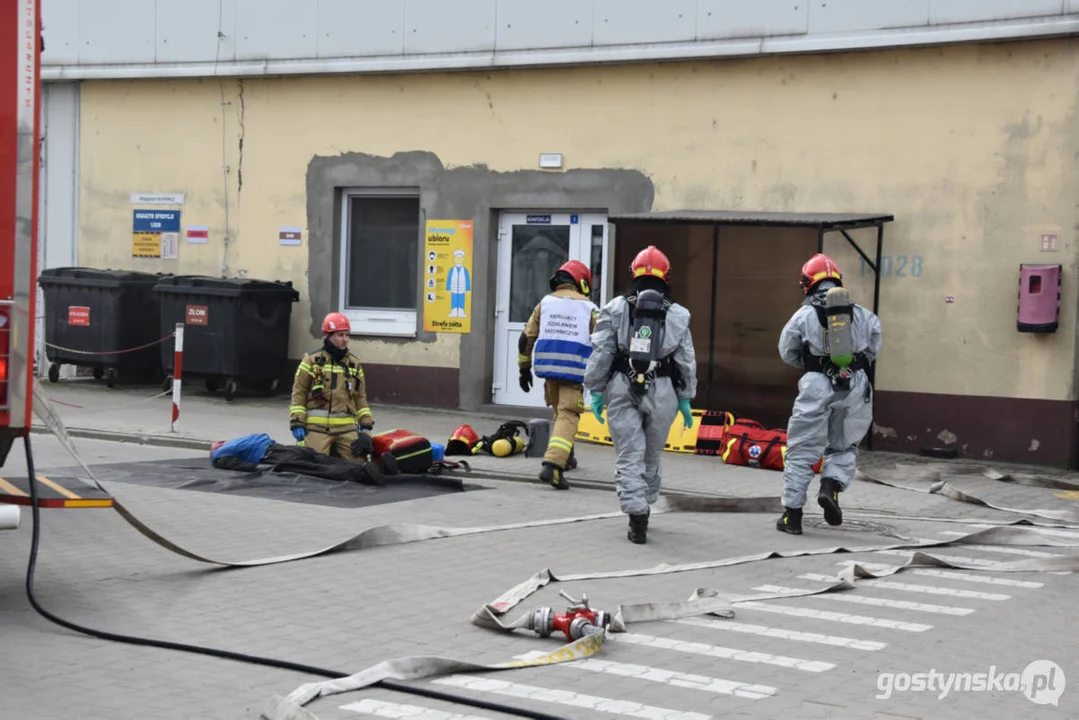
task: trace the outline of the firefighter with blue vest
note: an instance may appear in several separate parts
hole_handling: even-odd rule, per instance
[[[544,380],[544,401],[553,411],[553,426],[539,478],[557,489],[568,489],[569,485],[564,478],[565,471],[576,467],[573,448],[581,414],[584,410],[583,383],[587,363],[591,353],[591,334],[600,310],[590,299],[592,276],[588,267],[580,261],[572,260],[563,264],[549,280],[551,291],[536,305],[518,341],[520,385],[524,392],[529,392],[533,383],[533,373]]]

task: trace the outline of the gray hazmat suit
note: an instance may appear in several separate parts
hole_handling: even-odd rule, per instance
[[[849,390],[836,390],[827,374],[815,371],[806,372],[799,380],[798,391],[788,426],[787,451],[785,459],[783,506],[794,509],[804,507],[808,487],[814,475],[812,466],[824,456],[821,478],[833,478],[845,490],[853,481],[858,445],[872,424],[872,389],[864,369],[854,371]],[[809,354],[826,357],[825,330],[813,305],[823,305],[826,290],[836,285],[835,281],[825,280],[820,283],[796,311],[781,332],[778,348],[784,363],[804,369],[803,346],[808,343]],[[882,348],[881,325],[878,316],[863,306],[854,304],[851,328],[854,351],[864,353],[871,363]]]
[[[591,337],[593,352],[588,361],[584,383],[587,391],[604,393],[609,430],[616,452],[616,486],[622,512],[631,515],[644,514],[658,498],[661,484],[661,455],[673,422],[678,413],[678,400],[694,398],[697,385],[695,352],[689,327],[690,312],[676,302],[670,305],[666,314],[664,337],[659,353],[659,359],[671,357],[681,377],[681,387],[676,390],[670,377],[655,377],[648,392],[638,395],[633,393],[627,374],[628,362],[614,368],[616,355],[629,352],[630,323],[629,304],[624,296],[617,296],[603,307]]]

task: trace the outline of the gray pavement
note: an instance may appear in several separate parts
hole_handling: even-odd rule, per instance
[[[973,528],[958,521],[1000,523],[1024,516],[859,481],[843,498],[848,520],[840,529],[824,525],[815,506],[807,508],[807,535],[797,538],[774,532],[774,513],[658,513],[645,547],[626,542],[624,519],[614,518],[485,533],[347,552],[286,564],[222,571],[185,559],[146,540],[110,509],[44,510],[35,594],[44,607],[67,620],[101,630],[209,646],[350,672],[402,655],[444,655],[488,664],[560,645],[522,632],[504,636],[468,623],[473,611],[538,570],[549,568],[557,575],[647,568],[811,547],[888,545],[899,536],[945,540]],[[1043,572],[947,571],[924,568],[834,594],[736,605],[734,619],[698,618],[633,625],[593,659],[564,665],[416,681],[415,685],[585,720],[628,717],[703,720],[708,717],[993,718],[1079,717],[1079,669],[1073,655],[1079,632],[1070,620],[1076,575]],[[93,638],[51,624],[31,609],[23,587],[31,534],[29,516],[19,530],[0,532],[0,678],[0,718],[255,718],[268,699],[320,678],[299,672]],[[602,446],[579,444],[580,468],[569,475],[589,485],[561,493],[531,481],[539,462],[526,458],[473,458],[482,474],[471,480],[490,489],[353,509],[109,482],[108,488],[145,523],[181,546],[225,559],[247,559],[322,547],[370,527],[397,522],[468,528],[617,511],[611,485],[612,451]],[[90,465],[205,456],[208,442],[264,430],[283,443],[289,440],[283,399],[185,397],[179,438],[168,433],[168,399],[141,400],[155,389],[108,390],[102,385],[76,382],[44,386]],[[587,592],[594,606],[685,599],[698,587],[744,596],[785,588],[820,588],[848,562],[900,563],[908,553],[897,551],[772,559],[707,570],[552,584],[524,601],[509,618],[541,605],[565,606],[557,591]],[[1069,681],[1057,705],[1037,705],[1016,690],[911,692],[907,673],[1013,673],[1042,658],[1054,661]],[[324,720],[366,717],[507,718],[512,716],[378,688],[318,699],[307,708]],[[776,497],[782,484],[780,473],[724,466],[717,458],[668,453],[664,481],[671,490],[738,497]],[[1075,509],[1075,501],[1065,492],[956,474],[948,481],[995,504],[1022,508]],[[376,406],[379,429],[406,427],[440,440],[462,421],[489,433],[505,418]],[[952,545],[933,552],[988,563],[1052,555],[1079,556],[1079,548]],[[38,470],[58,471],[73,464],[55,438],[36,432],[32,437]],[[865,453],[862,467],[884,467],[920,459]],[[1079,527],[1052,530],[1054,540],[1079,544]],[[12,478],[23,471],[17,450],[0,472]]]

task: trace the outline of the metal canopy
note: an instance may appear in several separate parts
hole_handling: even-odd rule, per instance
[[[610,216],[607,220],[617,226],[620,222],[635,223],[713,225],[713,253],[718,254],[720,239],[719,228],[724,225],[733,226],[762,226],[816,229],[818,236],[818,252],[823,252],[825,233],[839,232],[873,271],[874,277],[872,312],[879,315],[880,286],[880,273],[883,245],[883,223],[894,221],[894,215],[879,213],[819,213],[775,212],[736,210],[676,210],[625,214]],[[875,257],[871,258],[858,244],[848,231],[876,227],[876,240]],[[875,376],[876,362],[868,370],[870,384],[875,387]],[[866,435],[867,447],[872,450],[872,431]],[[713,277],[712,297],[714,305],[717,279]],[[714,336],[709,340],[714,346]]]
[[[669,224],[714,224],[714,242],[718,245],[718,227],[723,225],[790,227],[812,228],[818,230],[818,252],[823,252],[824,234],[830,232],[839,232],[873,270],[874,282],[873,313],[879,313],[880,280],[879,269],[882,255],[883,235],[883,223],[894,221],[894,215],[881,213],[824,213],[778,212],[738,210],[674,210],[623,214],[610,216],[607,220],[616,225],[621,222]],[[876,226],[877,232],[875,258],[870,258],[846,231]]]
[[[700,224],[716,224],[758,226],[811,227],[824,231],[878,226],[895,219],[892,214],[872,213],[824,213],[768,212],[733,210],[676,210],[625,214],[610,216],[608,221],[616,224],[623,221],[638,222]]]

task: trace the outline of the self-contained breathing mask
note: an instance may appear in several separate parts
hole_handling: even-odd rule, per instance
[[[629,316],[628,352],[620,348],[611,371],[619,370],[625,373],[630,383],[631,390],[639,396],[649,391],[657,377],[671,377],[678,387],[677,369],[670,357],[659,358],[665,339],[665,319],[672,302],[657,290],[646,289],[626,299],[629,305]]]

